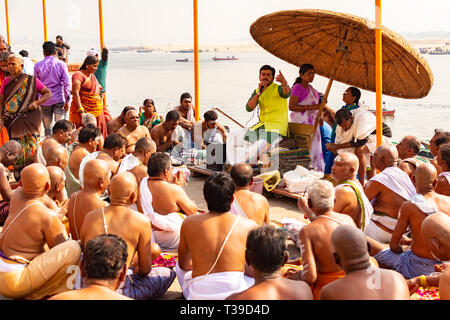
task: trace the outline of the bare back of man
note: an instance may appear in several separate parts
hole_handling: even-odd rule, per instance
[[[71,195],[68,206],[67,215],[69,222],[70,231],[73,239],[76,240],[80,240],[81,232],[85,217],[90,212],[99,208],[108,206],[108,203],[102,200],[99,194],[90,192],[86,192],[84,189]]]
[[[391,270],[370,267],[367,269],[355,271],[347,273],[345,277],[337,280],[325,286],[320,293],[320,300],[409,300],[409,292],[404,278],[398,272]],[[376,281],[372,280],[376,277]]]
[[[104,160],[108,165],[113,175],[117,172],[120,164],[107,154],[104,152],[100,152],[97,157],[97,159],[102,160]]]
[[[151,227],[150,220],[145,216],[125,206],[109,206],[104,208],[94,210],[87,214],[84,220],[83,226],[81,229],[81,240],[82,248],[90,240],[102,234],[115,234],[124,240],[127,244],[128,257],[127,258],[127,264],[131,265],[132,260],[136,253],[138,253],[139,263],[139,271],[143,273],[149,273],[151,269]],[[105,219],[103,221],[103,212]],[[105,223],[107,228],[105,231]]]
[[[443,175],[440,175],[437,179],[436,189],[434,190],[439,193],[446,196],[450,196],[450,184],[448,178]]]
[[[47,150],[53,145],[55,144],[59,144],[53,137],[49,136],[42,141],[41,147],[40,145],[42,152],[43,155],[47,154]],[[35,162],[38,162],[36,161],[37,157],[37,154],[35,154]]]
[[[411,250],[416,255],[423,258],[434,259],[426,243],[423,238],[421,231],[421,224],[428,214],[424,212],[413,203],[409,201],[405,201],[402,205],[399,212],[399,218],[391,240],[391,250],[397,252],[401,252],[398,248],[401,236],[406,230],[409,225],[411,233]],[[450,201],[449,197],[443,196],[432,191],[423,196],[430,205],[436,208],[436,210],[450,215]],[[395,244],[393,248],[392,242]]]
[[[153,198],[152,204],[154,211],[162,215],[166,215],[175,212],[180,212],[188,215],[197,214],[197,207],[194,202],[190,199],[182,188],[178,185],[161,180],[153,180],[149,179],[147,183],[149,189],[152,194]]]
[[[79,290],[73,290],[65,292],[53,297],[48,300],[134,300],[130,298],[116,292],[104,286],[93,285]]]
[[[392,217],[396,219],[398,218],[398,214],[401,204],[407,199],[405,199],[382,184],[376,181],[369,181],[365,187],[365,192],[368,198],[371,199],[376,198],[373,204],[374,210],[380,212],[385,213]]]
[[[218,214],[216,213],[209,213],[202,215],[197,215],[186,218],[181,228],[181,237],[178,251],[180,255],[184,255],[189,251],[192,261],[193,278],[206,274],[214,264],[221,246],[234,223],[237,218],[235,214],[227,213]],[[239,217],[240,219],[230,236],[214,268],[210,273],[233,271],[237,271],[244,272],[245,266],[245,259],[246,241],[248,232],[257,226],[255,222],[249,219]]]
[[[7,230],[7,234],[0,239],[0,248],[4,255],[9,256],[19,256],[31,261],[35,257],[45,252],[45,245],[51,248],[65,241],[67,237],[65,230],[56,213],[51,210],[47,207],[38,199],[30,199],[24,195],[20,187],[15,192],[11,201],[10,212],[2,231]]]
[[[264,223],[269,223],[269,203],[265,197],[257,193],[253,192],[249,190],[235,190],[234,197],[243,211],[244,211],[248,218],[255,221],[258,225],[262,225]]]
[[[75,177],[75,178],[79,179],[79,170],[81,162],[84,157],[89,154],[89,152],[86,148],[79,146],[77,146],[72,152],[69,158],[68,167],[72,173]]]
[[[334,207],[334,211],[350,216],[353,220],[358,228],[362,228],[362,219],[361,215],[362,211],[359,203],[354,189],[351,186],[347,185],[340,188],[335,191],[336,199],[335,205]],[[360,183],[355,180],[353,183]]]
[[[311,290],[307,284],[303,281],[292,280],[281,277],[282,276],[272,279],[268,279],[258,284],[256,284],[243,292],[234,294],[227,298],[227,300],[312,300],[312,295]]]
[[[134,175],[137,181],[138,185],[139,185],[142,179],[148,176],[147,171],[147,166],[143,165],[141,165],[127,171],[131,172]]]
[[[108,135],[117,132],[122,126],[123,128],[124,122],[123,124],[122,119],[120,116],[110,120],[107,124],[107,127]]]
[[[299,236],[302,243],[302,255],[304,270],[307,269],[306,265],[311,266],[315,264],[316,272],[329,273],[341,270],[335,262],[333,258],[333,250],[331,242],[331,236],[334,230],[341,225],[351,225],[355,226],[353,219],[347,215],[334,212],[329,212],[325,214],[317,216],[315,220],[303,228],[302,229]]]

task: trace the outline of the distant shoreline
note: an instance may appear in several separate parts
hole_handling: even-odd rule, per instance
[[[203,53],[221,53],[219,54],[228,53],[260,53],[267,52],[255,42],[251,43],[211,43],[199,44],[199,51]],[[155,52],[162,53],[171,53],[172,51],[189,50],[193,50],[193,45],[190,43],[186,43],[182,44],[158,44],[142,46],[138,47],[141,49],[151,49]],[[422,47],[433,47],[445,45],[446,43],[450,42],[450,39],[421,39],[417,40],[407,40],[411,45],[418,49]],[[129,48],[139,48],[135,46],[129,46]],[[112,50],[118,50],[117,46],[116,48],[112,48]],[[120,48],[128,48],[124,46]]]

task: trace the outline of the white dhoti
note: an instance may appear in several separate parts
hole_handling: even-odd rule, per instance
[[[241,207],[236,199],[235,198],[230,207],[230,212],[237,215],[247,218],[249,218],[248,217]]]
[[[415,187],[407,174],[402,170],[397,167],[389,167],[384,169],[381,173],[373,177],[368,181],[375,181],[380,183],[407,201],[410,201],[414,199],[417,193]],[[392,231],[394,230],[397,222],[397,219],[386,214],[378,212],[375,209],[370,222],[364,232],[366,235],[371,237],[380,242],[387,243],[390,241],[392,234],[382,229],[373,222],[375,221]]]
[[[387,167],[380,173],[376,175],[368,181],[375,181],[380,183],[406,200],[409,201],[417,194],[415,187],[408,175],[402,170],[397,167]]]
[[[238,215],[230,230],[224,240],[215,261],[209,271],[205,274],[192,278],[192,270],[184,270],[180,268],[177,261],[176,268],[177,277],[183,292],[184,297],[188,300],[223,300],[232,294],[245,290],[254,284],[254,279],[250,277],[245,276],[243,271],[234,271],[212,272],[215,267],[230,236],[241,217]]]
[[[132,169],[141,165],[143,165],[142,164],[139,159],[138,159],[131,153],[130,153],[123,158],[120,164],[117,174],[127,171],[132,170]]]
[[[378,241],[382,243],[390,243],[391,238],[392,234],[382,229],[377,225],[375,224],[374,219],[370,220],[366,227],[364,231],[365,235],[370,237],[373,239]],[[388,224],[389,221],[384,220],[378,221],[379,220],[376,221],[383,225]],[[393,219],[391,219],[395,221],[394,228],[397,220]]]
[[[243,274],[243,272],[235,271],[212,273],[193,278],[192,277],[192,271],[185,271],[181,269],[177,262],[176,271],[178,280],[182,289],[183,294],[186,300],[222,300],[235,293],[243,291],[247,289],[254,284],[254,279]]]
[[[366,162],[369,166],[370,162],[370,155],[373,155],[377,147],[376,134],[372,134],[376,129],[376,118],[371,112],[367,110],[362,108],[354,109],[353,116],[354,118],[352,126],[347,131],[343,130],[341,126],[337,126],[336,131],[336,136],[335,143],[340,144],[347,143],[353,141],[361,140],[368,138],[366,145],[369,151],[369,154],[366,154]],[[337,151],[338,154],[345,152],[355,153],[355,148],[344,148]],[[387,137],[383,136],[382,144],[389,144],[391,140]]]
[[[180,238],[180,231],[182,223],[185,217],[182,213],[176,212],[165,215],[161,215],[154,211],[152,204],[153,198],[147,183],[149,177],[145,177],[140,184],[140,202],[144,215],[148,216],[151,221],[152,225],[163,231],[153,230],[152,235],[154,241],[163,249],[177,249]]]
[[[445,178],[446,178],[446,179],[449,185],[450,183],[450,171],[445,171],[447,172],[441,172],[438,176],[438,177],[442,177],[441,176]]]
[[[40,163],[44,165],[45,167],[47,164],[47,162],[44,156],[43,157],[42,148],[42,143],[38,144],[36,151],[37,163]]]

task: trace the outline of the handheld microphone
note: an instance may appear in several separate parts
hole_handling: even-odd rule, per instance
[[[259,94],[261,94],[264,88],[264,85],[261,85],[259,90]]]

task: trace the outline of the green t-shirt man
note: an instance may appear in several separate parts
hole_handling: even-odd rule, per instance
[[[101,61],[100,59],[98,66],[98,67],[95,73],[94,74],[98,81],[102,87],[100,93],[104,93],[106,90],[106,74],[108,63],[108,50],[105,48],[103,48]]]

